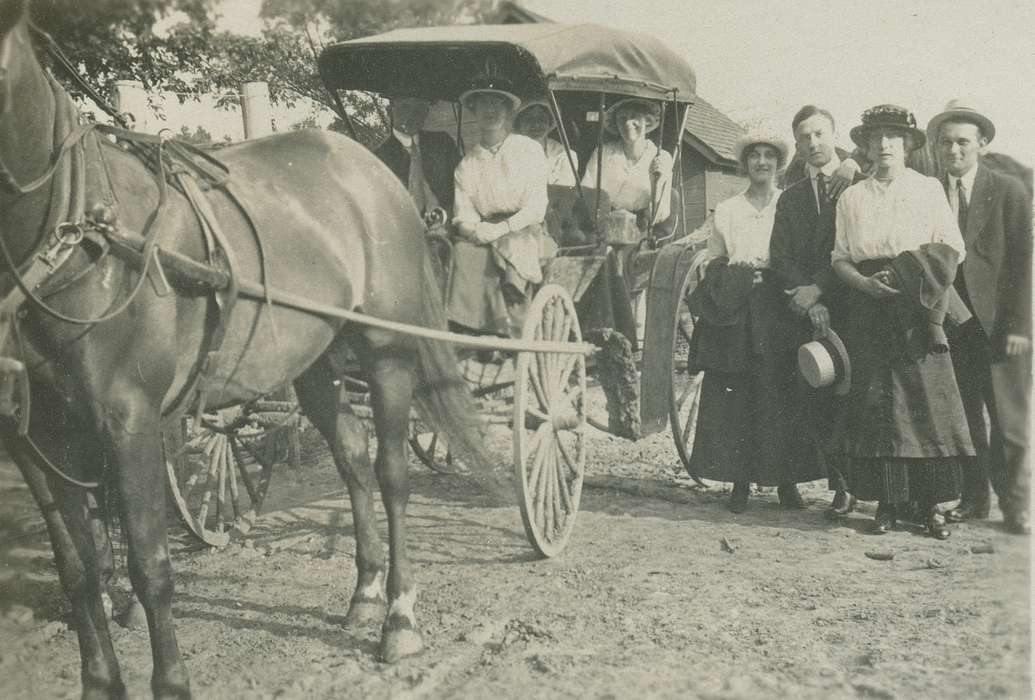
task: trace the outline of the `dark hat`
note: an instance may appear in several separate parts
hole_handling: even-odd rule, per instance
[[[800,346],[798,352],[798,366],[801,374],[810,386],[817,389],[833,385],[835,394],[842,395],[849,393],[851,382],[851,363],[845,346],[838,334],[832,329],[828,329],[826,336]]]
[[[916,126],[916,119],[910,111],[900,106],[889,104],[883,104],[868,109],[862,115],[862,124],[852,128],[850,132],[851,139],[860,147],[867,147],[867,135],[871,130],[879,128],[896,128],[912,135],[914,144],[914,150],[923,147],[926,142],[926,134]]]
[[[499,95],[504,97],[509,101],[512,110],[517,110],[521,104],[521,99],[515,94],[512,81],[497,72],[488,72],[476,76],[472,79],[467,90],[460,96],[459,100],[465,109],[470,109],[470,98],[478,94],[486,93]]]

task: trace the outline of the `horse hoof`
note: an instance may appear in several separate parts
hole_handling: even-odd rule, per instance
[[[144,630],[148,629],[146,615],[143,607],[134,596],[123,612],[119,617],[118,621],[121,626],[127,629],[136,630]]]
[[[411,628],[384,630],[381,646],[381,660],[386,663],[393,664],[404,658],[418,654],[423,650],[423,642],[419,631]]]
[[[344,619],[343,626],[347,628],[357,628],[364,627],[379,623],[384,619],[386,612],[386,605],[384,600],[370,599],[352,599],[348,611]]]
[[[92,684],[84,685],[81,696],[82,700],[128,700],[128,694],[124,685],[120,682],[112,685],[107,685],[101,686]]]

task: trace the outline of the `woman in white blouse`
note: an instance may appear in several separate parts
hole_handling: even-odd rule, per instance
[[[557,127],[550,105],[544,99],[536,99],[525,102],[514,118],[514,132],[531,138],[542,146],[547,160],[547,184],[574,187],[576,182],[576,173],[578,169],[578,156],[574,151],[570,151],[571,159],[569,163],[568,153],[562,144],[549,136]]]
[[[584,187],[597,187],[598,161],[602,160],[600,188],[608,194],[616,220],[627,219],[644,232],[652,212],[654,225],[670,217],[671,187],[673,160],[669,153],[661,149],[646,137],[660,125],[660,108],[658,104],[644,99],[628,98],[617,102],[606,111],[604,117],[604,131],[618,135],[617,140],[606,141],[602,147],[602,154],[595,149],[590,156],[581,182]]]
[[[467,152],[455,172],[454,224],[460,238],[454,245],[453,275],[447,309],[450,320],[465,327],[507,334],[518,334],[531,286],[542,281],[541,259],[550,256],[556,247],[545,233],[543,222],[547,208],[546,161],[542,146],[527,137],[511,133],[512,118],[520,102],[506,79],[498,76],[479,76],[461,97],[464,107],[473,115],[479,131],[479,140]]]
[[[734,483],[729,508],[737,513],[746,509],[750,485],[777,486],[781,506],[793,508],[805,507],[795,484],[820,478],[822,471],[793,401],[795,383],[794,346],[795,321],[777,280],[769,276],[769,244],[780,190],[774,185],[778,170],[788,161],[789,145],[777,136],[753,132],[737,142],[736,152],[750,183],[746,191],[719,204],[714,213],[705,276],[691,298],[691,306],[700,318],[692,343],[691,362],[694,369],[705,369],[697,430],[691,461],[692,472],[706,478]]]
[[[834,270],[849,288],[845,340],[852,369],[850,398],[835,445],[846,465],[850,492],[860,500],[879,501],[873,532],[881,535],[893,529],[901,509],[911,502],[922,505],[927,532],[940,540],[950,536],[936,504],[957,499],[961,490],[961,460],[975,454],[949,355],[926,338],[941,330],[929,322],[930,309],[906,294],[910,281],[896,275],[902,260],[930,262],[935,251],[948,256],[945,294],[952,295],[951,279],[965,252],[964,242],[939,182],[905,167],[906,153],[924,145],[925,133],[916,128],[914,115],[899,106],[881,105],[864,112],[861,125],[851,129],[851,139],[864,148],[877,167],[874,176],[847,189],[837,204],[835,246],[831,256]]]

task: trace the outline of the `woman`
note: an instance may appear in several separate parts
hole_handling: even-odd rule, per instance
[[[570,152],[571,160],[569,161],[568,153],[562,144],[548,135],[557,128],[552,111],[548,103],[543,98],[525,102],[514,118],[514,132],[528,137],[538,142],[543,148],[547,161],[547,184],[574,187],[578,168],[578,157],[574,150]]]
[[[728,507],[736,514],[746,509],[751,481],[763,486],[776,485],[781,506],[793,508],[806,507],[795,484],[819,478],[823,475],[793,402],[796,377],[794,360],[795,318],[785,303],[780,282],[769,271],[769,244],[780,190],[775,186],[777,172],[787,162],[790,146],[780,138],[756,132],[741,139],[736,146],[737,157],[750,182],[746,191],[717,205],[714,214],[705,276],[690,298],[691,308],[700,319],[692,343],[691,364],[705,371],[697,430],[691,460],[691,471],[706,478],[734,483]]]
[[[584,187],[597,187],[598,160],[602,163],[600,188],[608,193],[613,213],[608,225],[610,242],[619,243],[636,243],[650,223],[656,224],[669,219],[673,158],[646,137],[660,125],[660,106],[644,99],[628,98],[617,102],[606,111],[604,117],[604,131],[618,135],[618,140],[607,140],[602,147],[602,154],[595,149],[590,157],[581,182]]]
[[[510,82],[498,76],[480,76],[460,98],[466,111],[473,115],[479,134],[478,141],[464,156],[455,173],[454,223],[460,238],[454,246],[453,282],[449,291],[448,310],[450,320],[465,327],[519,336],[524,310],[532,285],[542,282],[541,258],[548,257],[557,248],[545,234],[543,223],[547,208],[546,161],[542,146],[527,137],[511,133],[510,125],[520,100],[511,90]]]
[[[966,247],[938,180],[906,168],[907,153],[924,145],[926,138],[909,111],[893,105],[880,105],[864,112],[861,125],[851,129],[852,141],[865,148],[876,169],[873,177],[847,189],[837,204],[835,246],[832,254],[833,268],[849,289],[845,340],[852,368],[852,388],[835,445],[847,468],[850,492],[860,500],[879,501],[873,531],[881,535],[893,529],[900,511],[912,500],[921,504],[925,527],[931,536],[945,540],[950,534],[936,504],[958,498],[961,488],[960,460],[975,455],[940,321],[931,314],[957,298],[951,284]],[[913,282],[919,279],[922,298],[918,298]]]

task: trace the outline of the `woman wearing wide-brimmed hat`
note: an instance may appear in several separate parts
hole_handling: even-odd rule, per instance
[[[543,223],[547,208],[546,162],[543,148],[531,139],[511,132],[512,119],[521,102],[508,79],[499,75],[483,75],[475,78],[460,99],[465,109],[473,115],[479,134],[478,141],[467,151],[455,172],[454,222],[460,239],[454,246],[453,278],[449,293],[447,311],[450,320],[465,327],[507,334],[519,334],[525,305],[532,286],[542,281],[541,259],[550,256],[556,247],[545,233]]]
[[[736,152],[750,183],[746,191],[720,203],[715,210],[705,275],[689,301],[699,320],[691,346],[691,363],[694,370],[705,370],[698,423],[691,459],[691,471],[701,477],[734,483],[728,508],[737,513],[746,509],[750,485],[775,486],[782,506],[801,509],[805,506],[795,484],[820,478],[823,473],[793,400],[796,380],[796,319],[788,307],[779,280],[769,272],[770,239],[780,190],[775,185],[777,173],[788,161],[790,146],[782,139],[770,133],[754,132],[737,141]]]
[[[873,532],[884,534],[894,527],[901,508],[914,501],[922,505],[927,532],[940,540],[950,535],[935,505],[957,499],[961,489],[961,462],[974,452],[942,327],[946,304],[955,309],[959,303],[951,283],[965,252],[963,239],[938,181],[905,167],[907,152],[924,146],[926,138],[909,110],[893,105],[880,105],[864,112],[861,124],[851,130],[851,137],[877,166],[874,176],[847,189],[836,206],[836,243],[831,257],[835,271],[849,288],[844,338],[852,364],[852,387],[834,448],[846,465],[850,492],[862,501],[879,501]]]
[[[547,160],[547,184],[574,187],[578,168],[578,155],[573,151],[567,151],[562,144],[550,136],[557,126],[550,104],[544,99],[535,99],[524,102],[514,118],[514,132],[531,138],[542,146]]]
[[[607,193],[613,210],[630,214],[632,222],[638,222],[641,231],[646,229],[648,223],[656,224],[669,219],[673,162],[672,156],[646,137],[660,126],[660,106],[656,102],[637,98],[624,98],[607,109],[603,118],[603,129],[615,137],[603,143],[601,152],[595,149],[590,156],[581,182],[583,186],[596,188],[598,160],[602,160],[600,188]],[[647,221],[653,213],[653,221]]]

